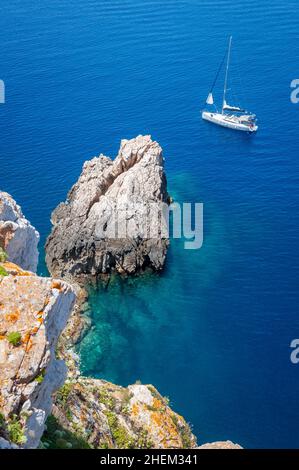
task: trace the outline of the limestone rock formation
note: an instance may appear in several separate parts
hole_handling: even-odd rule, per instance
[[[100,380],[81,377],[68,381],[56,395],[55,404],[52,412],[62,428],[80,436],[92,448],[190,448],[196,446],[196,439],[183,417],[172,411],[168,404],[168,399],[161,396],[152,385],[135,384],[125,388]],[[42,440],[46,442],[52,437],[46,434]]]
[[[9,262],[2,262],[0,266],[0,440],[0,448],[11,447],[15,445],[27,448],[36,447],[44,430],[44,424],[52,406],[52,393],[63,384],[66,374],[65,362],[55,359],[55,350],[58,338],[65,325],[72,308],[75,298],[73,289],[66,283],[48,278],[41,278],[30,272],[22,270],[19,266]]]
[[[132,274],[150,267],[156,270],[162,269],[165,260],[168,242],[164,229],[162,208],[167,204],[166,179],[163,166],[162,150],[158,143],[151,140],[151,136],[139,136],[131,140],[122,140],[119,152],[114,161],[102,155],[84,163],[80,178],[70,191],[66,202],[59,205],[52,214],[53,228],[46,245],[46,259],[48,268],[52,275],[75,278],[97,276],[102,273],[118,272]]]
[[[4,192],[0,192],[0,248],[4,249],[8,255],[8,259],[12,262],[18,264],[21,268],[35,272],[37,267],[38,259],[38,250],[39,234],[26,218],[24,216],[20,208],[9,194]]]
[[[198,447],[198,449],[242,449],[242,447],[240,445],[236,444],[231,441],[215,441],[217,442],[207,443],[206,443]]]

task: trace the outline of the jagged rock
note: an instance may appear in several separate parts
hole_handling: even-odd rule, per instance
[[[191,448],[196,446],[196,439],[183,417],[172,411],[168,404],[168,400],[160,395],[152,385],[133,384],[126,388],[115,385],[105,381],[81,377],[77,379],[69,381],[56,395],[53,413],[62,427],[73,433],[78,434],[92,447],[97,448]]]
[[[24,216],[20,208],[9,194],[4,192],[0,192],[0,247],[4,249],[8,255],[8,259],[12,262],[18,264],[21,268],[35,272],[36,272],[38,260],[38,250],[39,234],[26,218]]]
[[[151,136],[140,136],[131,140],[122,140],[119,152],[114,161],[102,155],[84,163],[80,178],[70,191],[66,202],[59,205],[52,214],[53,229],[46,243],[46,260],[48,268],[52,275],[71,277],[90,277],[105,273],[115,272],[132,274],[143,270],[148,267],[158,270],[162,269],[165,260],[168,243],[161,220],[161,207],[167,203],[166,179],[163,166],[162,150],[158,143],[151,140]]]
[[[42,278],[9,262],[0,263],[2,270],[0,278],[0,411],[1,415],[0,430],[0,447],[9,447],[13,443],[26,448],[36,447],[44,430],[44,424],[52,406],[52,393],[63,384],[66,374],[66,367],[63,361],[55,359],[55,350],[58,338],[65,325],[75,300],[74,290],[67,283],[49,278]]]

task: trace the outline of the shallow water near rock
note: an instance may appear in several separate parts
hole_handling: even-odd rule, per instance
[[[7,102],[1,107],[0,186],[14,196],[33,225],[41,232],[43,243],[50,230],[50,214],[78,178],[83,161],[101,152],[114,157],[122,138],[132,138],[139,134],[151,134],[164,150],[170,193],[179,201],[204,202],[204,245],[199,251],[184,251],[181,241],[172,241],[164,274],[122,282],[116,280],[106,291],[93,292],[90,299],[94,327],[80,344],[82,372],[124,384],[137,380],[153,383],[163,395],[168,395],[174,408],[192,423],[200,442],[230,439],[246,447],[299,447],[297,427],[299,416],[298,398],[299,368],[290,362],[290,341],[298,336],[298,154],[297,135],[299,108],[290,102],[290,83],[297,75],[296,59],[299,55],[297,6],[295,2],[271,1],[271,8],[266,0],[241,1],[143,0],[86,1],[80,4],[72,0],[38,4],[32,0],[22,3],[12,0],[2,8],[0,36],[2,46],[1,77],[6,82]],[[200,111],[224,51],[229,33],[233,35],[231,77],[242,104],[258,114],[260,128],[255,136],[242,135],[201,121]],[[45,275],[46,269],[41,260],[39,272]]]

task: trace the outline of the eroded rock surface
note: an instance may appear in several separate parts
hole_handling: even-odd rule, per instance
[[[10,195],[4,192],[0,192],[0,248],[4,249],[8,255],[9,261],[18,264],[21,268],[35,272],[37,267],[38,259],[38,250],[39,234],[26,218],[24,216],[21,209]]]
[[[0,411],[1,415],[0,426],[0,447],[8,447],[14,444],[27,448],[36,447],[44,430],[44,424],[52,406],[52,393],[63,384],[66,374],[66,367],[63,361],[55,359],[55,350],[58,338],[65,325],[75,300],[74,290],[66,283],[48,278],[42,278],[9,262],[0,263],[1,270],[0,281]]]
[[[161,203],[167,204],[166,179],[163,164],[162,150],[158,143],[151,140],[151,136],[139,136],[131,140],[122,140],[119,152],[114,161],[102,155],[85,162],[80,178],[70,191],[66,202],[59,205],[52,214],[53,228],[46,245],[46,259],[48,268],[52,275],[60,277],[89,277],[114,272],[133,274],[149,267],[155,270],[162,269],[166,255],[168,240],[164,238],[163,225],[158,209],[161,208]]]

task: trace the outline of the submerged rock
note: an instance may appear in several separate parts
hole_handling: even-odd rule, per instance
[[[167,251],[168,241],[163,230],[163,219],[160,208],[167,203],[166,179],[163,164],[162,150],[158,143],[151,140],[151,136],[139,136],[131,140],[122,140],[119,152],[114,161],[102,155],[84,163],[80,178],[70,191],[66,202],[59,205],[52,214],[53,229],[46,243],[46,260],[48,268],[52,275],[76,278],[96,277],[101,274],[108,274],[115,272],[130,274],[140,272],[148,267],[158,271],[163,267]]]
[[[19,265],[23,269],[36,272],[38,260],[38,250],[39,234],[26,218],[24,216],[21,209],[16,203],[12,197],[7,193],[0,191],[0,248],[4,249],[8,256],[8,260]]]
[[[66,368],[64,362],[55,358],[55,351],[58,338],[65,325],[75,300],[74,290],[64,282],[47,278],[41,278],[30,272],[22,270],[19,266],[9,262],[2,262],[0,266],[0,389],[0,448],[10,447],[15,445],[26,448],[32,448],[37,447],[44,429],[44,423],[52,407],[52,393],[63,384],[66,374]]]

